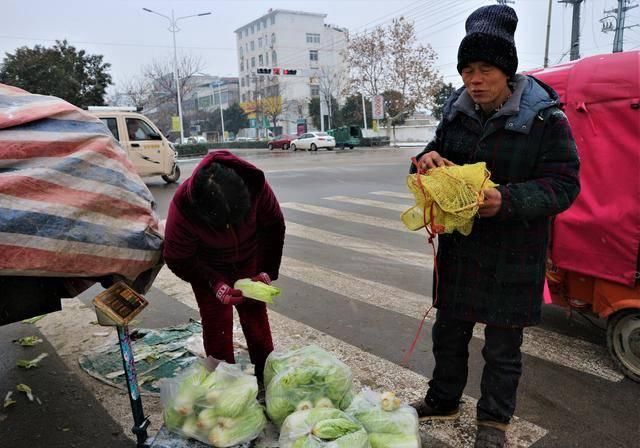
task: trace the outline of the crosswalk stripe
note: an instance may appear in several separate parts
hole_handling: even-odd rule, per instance
[[[378,227],[405,232],[406,233],[411,233],[400,220],[394,220],[367,215],[347,211],[314,205],[290,202],[280,204],[281,208],[289,209],[311,214],[329,217],[335,219]]]
[[[420,253],[398,248],[381,242],[373,242],[364,239],[342,235],[303,225],[288,221],[286,225],[286,233],[289,235],[313,241],[324,244],[354,251],[387,259],[391,261],[431,269],[433,268],[433,261],[432,256],[426,253]]]
[[[414,318],[420,319],[430,302],[431,291],[426,291],[424,295],[418,294],[388,285],[373,281],[356,277],[346,273],[333,270],[288,257],[284,257],[280,272],[286,276],[322,289]],[[588,342],[535,327],[526,328],[521,352],[532,356],[613,382],[617,382],[623,380],[623,375],[616,370],[605,348]],[[484,325],[479,324],[474,327],[474,337],[484,340]],[[435,313],[431,313],[429,320],[434,319]]]
[[[367,206],[380,208],[389,210],[402,212],[406,211],[412,205],[406,204],[408,205],[393,203],[385,202],[374,200],[359,198],[352,197],[348,196],[339,196],[332,196],[323,198],[323,199],[357,205],[363,205]]]
[[[302,323],[270,310],[269,312],[274,341],[281,347],[299,346],[310,341],[335,354],[352,369],[356,383],[366,379],[366,385],[377,390],[391,390],[408,400],[416,400],[422,397],[426,389],[428,378],[331,336]],[[475,411],[477,399],[463,394],[460,419],[453,425],[448,422],[433,422],[421,425],[421,432],[446,444],[451,447],[459,447],[468,446],[468,440],[472,440],[475,432]],[[509,447],[528,448],[547,434],[547,430],[524,419],[514,416],[508,432]],[[158,276],[156,282],[163,290],[172,290],[172,296],[192,309],[199,309],[189,284],[179,279],[165,267]],[[234,325],[234,337],[237,345],[242,345],[243,338],[239,326]]]
[[[413,199],[413,195],[410,193],[399,192],[387,191],[377,191],[375,192],[371,192],[370,194],[382,196],[398,198],[405,199]]]

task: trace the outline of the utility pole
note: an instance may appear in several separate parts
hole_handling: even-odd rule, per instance
[[[573,15],[572,26],[571,41],[570,56],[570,60],[576,60],[580,58],[579,45],[580,47],[580,13],[581,3],[585,0],[557,0],[561,3],[565,3],[573,5]]]
[[[549,0],[548,9],[548,13],[546,31],[545,55],[544,58],[544,68],[548,67],[549,63],[549,45],[551,25],[551,17],[553,0]]]
[[[362,107],[363,111],[363,115],[364,129],[367,129],[367,119],[366,110],[364,93],[362,92],[361,91]]]
[[[602,32],[615,31],[613,46],[613,52],[623,52],[623,34],[625,28],[631,28],[638,25],[625,26],[626,12],[631,9],[638,7],[638,4],[632,5],[630,0],[618,0],[618,7],[604,12],[604,14],[609,14],[600,20],[602,23]],[[613,22],[615,20],[615,27],[614,29]]]

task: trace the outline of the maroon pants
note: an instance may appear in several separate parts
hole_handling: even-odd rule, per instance
[[[233,346],[233,306],[222,304],[211,290],[194,287],[193,288],[199,307],[202,320],[204,347],[207,355],[231,363],[235,362]],[[246,339],[251,361],[255,366],[256,376],[262,381],[264,367],[267,356],[273,351],[273,343],[267,313],[267,308],[265,303],[250,299],[245,299],[243,303],[236,306],[242,329]]]

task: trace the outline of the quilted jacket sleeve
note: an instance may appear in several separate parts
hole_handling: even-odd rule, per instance
[[[285,222],[278,202],[269,184],[265,182],[264,187],[258,199],[257,212],[258,261],[258,267],[260,272],[266,272],[273,281],[278,278],[283,250],[285,234]]]
[[[506,184],[498,187],[502,195],[502,206],[497,219],[513,219],[528,220],[555,215],[569,208],[577,196],[580,190],[579,175],[579,158],[568,120],[562,111],[555,109],[548,115],[534,173],[530,181]]]

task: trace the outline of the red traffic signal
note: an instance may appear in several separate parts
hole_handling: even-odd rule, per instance
[[[297,70],[293,69],[283,69],[283,75],[295,75],[297,74]]]

